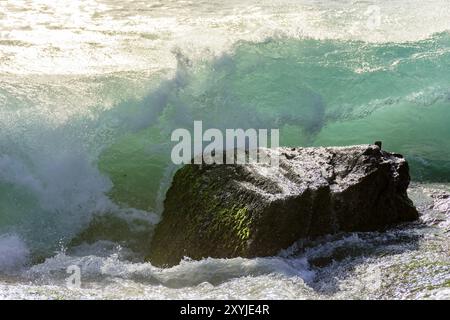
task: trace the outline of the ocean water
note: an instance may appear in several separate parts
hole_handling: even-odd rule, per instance
[[[450,298],[450,208],[442,195],[450,193],[450,3],[446,0],[323,1],[319,0],[231,1],[94,1],[8,0],[0,3],[0,298],[124,298],[297,298],[301,299],[380,298]],[[174,128],[191,128],[194,120],[202,120],[205,128],[280,128],[280,145],[305,146],[359,144],[382,140],[385,149],[404,154],[410,163],[413,183],[410,193],[422,213],[421,221],[380,233],[342,234],[300,243],[274,257],[251,259],[221,259],[187,260],[171,269],[159,269],[142,260],[155,224],[160,220],[164,196],[176,167],[170,163],[170,134]],[[81,266],[81,288],[67,287],[68,266]]]

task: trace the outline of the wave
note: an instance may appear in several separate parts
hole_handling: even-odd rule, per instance
[[[226,54],[215,60],[196,64],[177,51],[178,67],[176,75],[138,103],[142,111],[134,114],[142,123],[142,129],[119,140],[101,155],[100,165],[114,183],[113,191],[121,201],[148,208],[154,204],[150,194],[156,195],[160,184],[150,182],[148,177],[156,178],[154,182],[162,180],[164,163],[169,163],[170,133],[177,128],[192,129],[193,120],[202,120],[204,128],[280,128],[281,145],[300,146],[361,144],[382,140],[386,149],[404,153],[412,163],[412,172],[414,180],[449,181],[450,130],[447,125],[450,114],[450,77],[443,66],[450,64],[450,35],[443,33],[423,41],[408,43],[369,44],[357,41],[281,40],[268,40],[262,43],[239,43],[232,54]]]
[[[413,180],[450,181],[450,75],[446,67],[450,65],[450,33],[444,32],[424,40],[398,43],[369,43],[360,41],[278,38],[256,43],[243,41],[236,43],[232,51],[214,59],[194,60],[179,50],[173,52],[178,62],[175,76],[165,80],[156,74],[150,81],[141,75],[121,74],[82,78],[54,79],[54,85],[63,80],[67,89],[56,93],[48,90],[49,84],[41,80],[19,86],[16,79],[0,89],[2,135],[0,139],[0,233],[15,232],[23,239],[35,256],[46,255],[69,243],[91,224],[95,216],[108,214],[120,219],[132,212],[138,212],[139,217],[132,220],[150,232],[161,211],[165,191],[176,168],[170,161],[170,134],[174,128],[192,129],[193,120],[202,120],[205,128],[280,128],[280,145],[301,146],[358,144],[382,140],[385,148],[403,153],[411,163]],[[117,223],[101,224],[92,230],[116,228]],[[78,240],[97,240],[94,231]],[[102,230],[97,236],[114,233]],[[123,240],[125,244],[131,240],[125,235]]]
[[[253,298],[260,299],[274,298],[283,299],[350,299],[354,298],[375,299],[432,299],[448,297],[449,265],[445,254],[448,250],[446,233],[449,225],[445,209],[429,210],[440,200],[434,196],[448,190],[448,185],[413,184],[411,189],[414,199],[423,213],[420,223],[407,224],[382,232],[348,233],[324,236],[316,239],[299,241],[290,248],[273,257],[247,259],[243,258],[223,259],[206,258],[200,261],[184,260],[178,265],[170,268],[157,268],[148,263],[130,260],[128,250],[108,241],[99,241],[91,245],[85,244],[58,253],[54,256],[21,272],[18,276],[21,283],[30,283],[16,287],[0,282],[0,297],[31,296],[37,297],[98,298],[116,299],[120,298],[153,299]],[[67,269],[78,265],[82,276],[82,288],[78,290],[73,288],[67,290],[65,285],[68,278]]]

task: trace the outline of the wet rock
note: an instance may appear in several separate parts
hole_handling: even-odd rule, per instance
[[[185,256],[194,259],[209,257],[219,258],[271,256],[288,247],[301,238],[310,238],[339,232],[366,231],[379,230],[394,224],[418,219],[418,212],[406,194],[410,179],[407,160],[382,150],[376,144],[345,147],[295,148],[280,148],[270,151],[270,157],[278,156],[280,165],[278,171],[265,164],[233,165],[186,165],[176,173],[165,200],[162,221],[157,225],[148,257],[152,264],[159,266],[169,266],[177,264]]]

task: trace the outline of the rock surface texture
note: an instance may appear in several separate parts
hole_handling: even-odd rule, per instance
[[[270,157],[279,156],[279,170],[263,164],[233,165],[186,165],[176,172],[171,186],[166,195],[162,220],[157,226],[150,247],[149,259],[155,266],[171,266],[179,263],[183,257],[198,259],[209,257],[219,258],[271,256],[288,247],[298,240],[337,232],[368,231],[378,230],[397,223],[415,220],[419,215],[406,193],[410,180],[408,162],[400,155],[383,151],[376,145],[360,145],[345,147],[293,148],[280,148],[270,151]]]

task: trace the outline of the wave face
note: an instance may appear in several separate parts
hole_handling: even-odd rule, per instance
[[[327,3],[320,1],[263,1],[153,2],[108,0],[75,2],[69,6],[51,2],[13,0],[0,3],[0,253],[0,273],[52,255],[56,251],[97,239],[87,228],[90,224],[106,238],[137,251],[142,234],[149,237],[160,216],[164,195],[175,169],[170,160],[170,134],[174,128],[192,128],[193,120],[203,120],[204,128],[279,128],[281,146],[348,145],[382,140],[385,149],[403,153],[411,164],[413,181],[450,182],[450,26],[450,6],[448,0],[418,1],[343,1]],[[377,5],[381,11],[381,24],[375,28],[367,24],[370,5]]]
[[[232,53],[223,55],[213,60],[194,64],[178,52],[178,69],[173,78],[156,85],[143,98],[118,101],[105,111],[100,105],[85,114],[72,116],[62,123],[55,124],[23,107],[4,111],[4,125],[7,129],[1,139],[3,153],[0,158],[3,215],[1,225],[32,225],[31,234],[37,226],[46,232],[39,234],[44,246],[64,236],[68,240],[89,222],[93,213],[116,212],[125,207],[148,211],[159,212],[162,198],[174,169],[170,160],[170,133],[177,128],[191,128],[194,120],[202,120],[205,128],[280,128],[280,145],[289,146],[341,145],[370,143],[382,139],[385,149],[403,153],[411,163],[413,180],[450,182],[450,75],[443,66],[450,66],[450,37],[447,32],[419,42],[396,44],[369,44],[357,41],[278,39],[257,43],[239,42]]]
[[[139,102],[144,111],[152,110],[145,129],[126,136],[102,154],[100,164],[112,179],[117,197],[133,206],[152,206],[152,197],[142,195],[151,189],[156,196],[164,171],[164,162],[170,153],[170,133],[177,128],[192,128],[193,120],[202,120],[205,128],[280,128],[280,145],[295,146],[340,145],[371,143],[382,139],[385,149],[403,153],[410,160],[414,180],[450,182],[450,115],[450,75],[443,66],[450,65],[450,35],[443,33],[428,39],[412,43],[392,44],[369,44],[357,41],[323,40],[268,40],[262,43],[239,43],[231,54],[225,54],[214,60],[194,65],[181,55],[176,76]],[[146,181],[147,177],[156,177],[154,185]],[[136,116],[144,121],[146,115],[140,113]],[[130,184],[142,181],[142,187]]]

